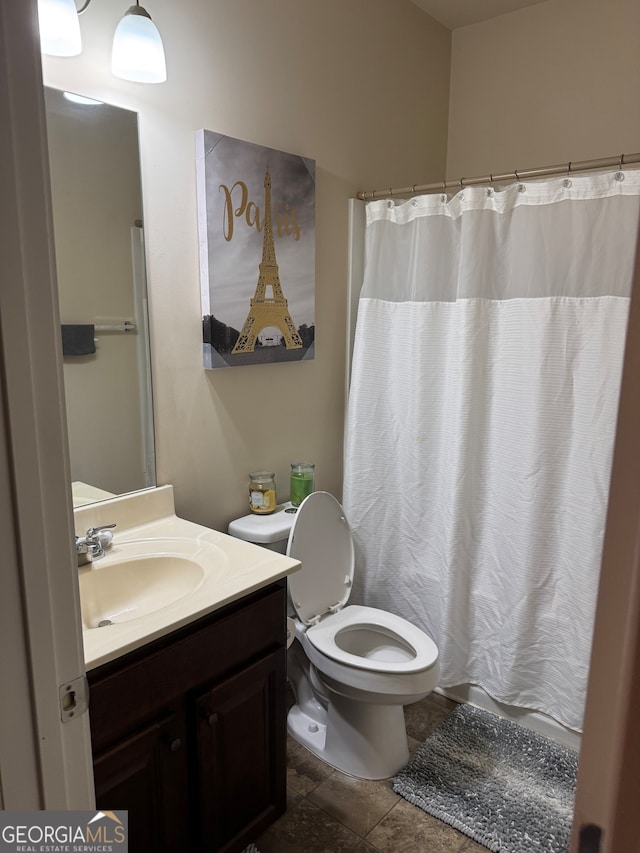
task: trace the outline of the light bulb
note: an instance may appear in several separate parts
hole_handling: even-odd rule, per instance
[[[38,0],[38,12],[41,47],[43,53],[56,56],[73,56],[81,53],[82,47],[81,36],[78,15],[74,0]]]
[[[163,83],[167,77],[163,44],[158,30],[147,12],[139,4],[129,8],[119,23],[114,36],[112,56],[112,72],[117,76],[131,81],[147,83]]]

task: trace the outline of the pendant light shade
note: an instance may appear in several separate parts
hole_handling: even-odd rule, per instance
[[[77,11],[74,0],[38,0],[38,13],[40,33],[41,49],[43,53],[56,56],[74,56],[80,54],[82,49],[81,37]]]
[[[145,83],[160,83],[165,81],[167,76],[163,44],[159,32],[147,11],[137,4],[130,7],[119,23],[114,36],[112,55],[112,72],[117,76],[127,80]]]

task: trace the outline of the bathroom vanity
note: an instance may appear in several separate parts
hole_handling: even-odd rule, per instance
[[[80,584],[82,604],[97,808],[104,810],[128,809],[130,849],[136,853],[240,852],[286,809],[286,576],[300,565],[295,561],[168,515],[149,519],[146,511],[144,523],[125,528],[114,539],[113,552],[87,571],[119,571],[118,554],[128,554],[131,543],[144,543],[148,560],[170,557],[170,543],[185,542],[189,534],[200,536],[197,554],[219,549],[218,565],[228,560],[227,570],[215,574],[209,590],[205,578],[194,591],[174,603],[135,617],[113,615],[111,624],[93,628],[84,622],[99,604],[82,591],[100,588]],[[90,525],[104,524],[124,498],[95,505]],[[152,505],[163,501],[162,488],[146,494]],[[88,518],[76,511],[76,534]],[[144,567],[139,556],[131,564],[132,573]],[[162,543],[162,554],[154,550],[154,542]],[[238,543],[251,550],[237,551]]]
[[[128,809],[131,851],[232,851],[241,850],[286,809],[286,728],[285,581],[280,581],[151,644],[88,673],[90,688],[90,709],[97,807],[104,810]]]

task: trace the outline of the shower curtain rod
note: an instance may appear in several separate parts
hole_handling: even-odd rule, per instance
[[[386,198],[398,195],[412,195],[420,193],[429,193],[444,192],[449,189],[461,189],[465,187],[506,181],[519,180],[574,173],[614,167],[622,168],[623,166],[640,163],[640,153],[624,154],[612,157],[581,161],[524,170],[516,170],[512,172],[437,182],[429,184],[415,185],[408,187],[358,192],[357,199],[364,200]]]

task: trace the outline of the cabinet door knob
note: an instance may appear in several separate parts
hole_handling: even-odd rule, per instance
[[[169,741],[169,747],[172,752],[178,751],[182,746],[182,742],[180,738],[174,738]]]
[[[210,727],[212,727],[216,724],[218,717],[219,716],[215,713],[211,713],[211,714],[206,715],[206,719],[207,723]]]

